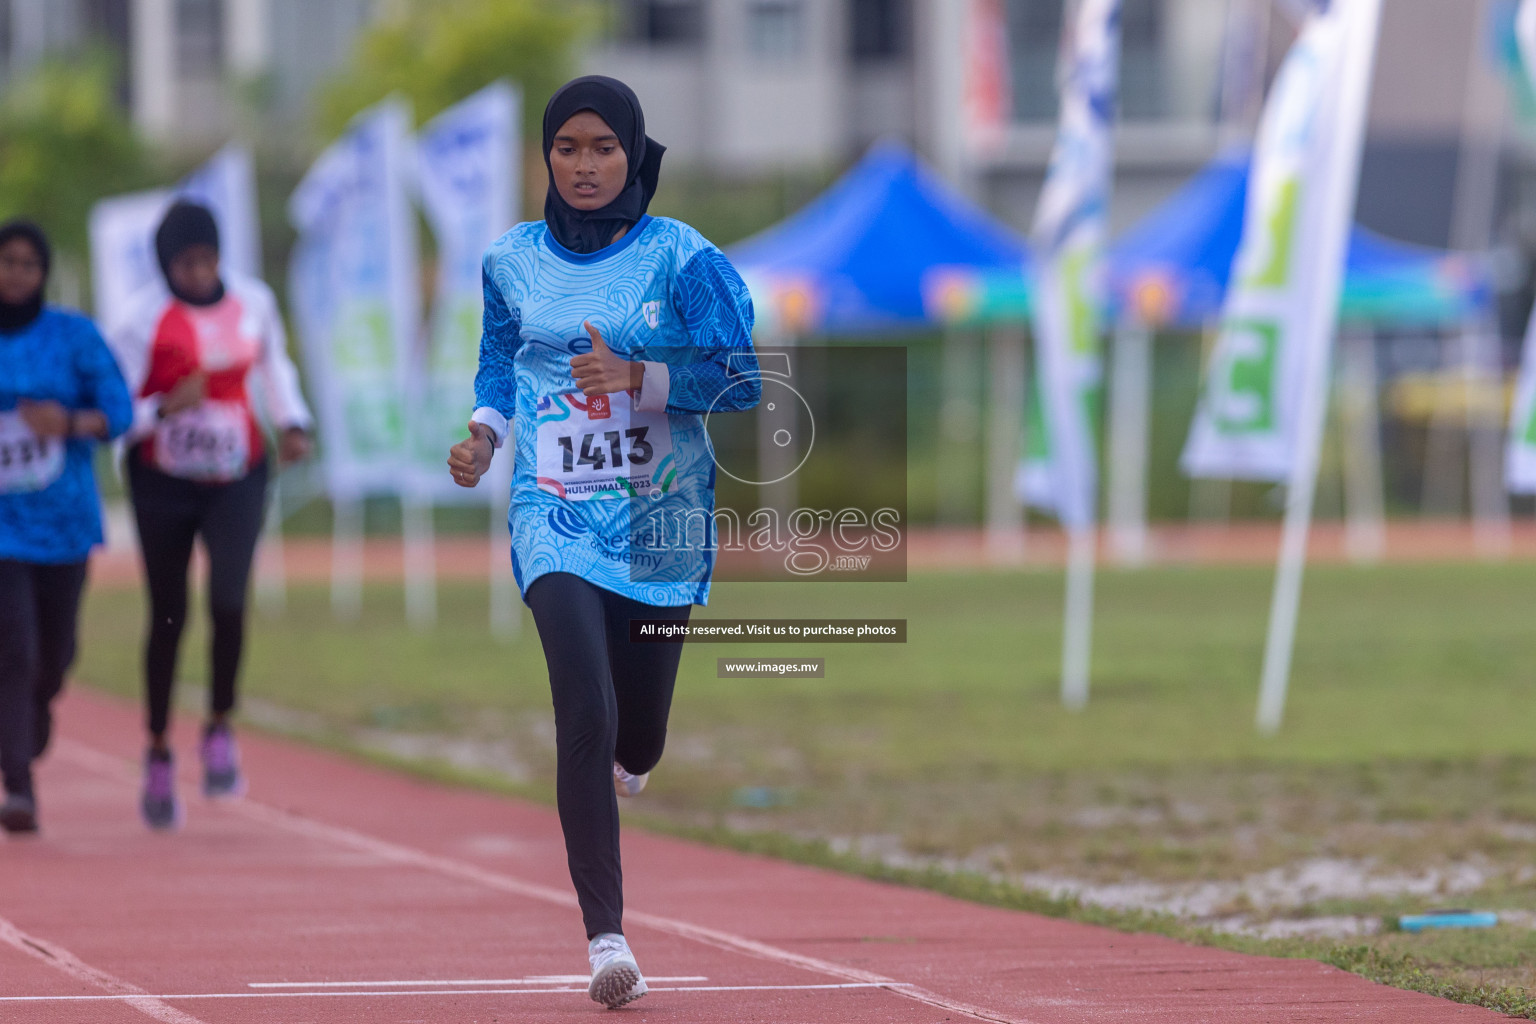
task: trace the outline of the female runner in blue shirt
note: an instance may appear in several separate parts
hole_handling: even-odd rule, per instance
[[[77,617],[91,549],[103,541],[99,498],[91,461],[97,443],[122,434],[131,422],[132,402],[114,357],[92,322],[81,314],[44,305],[43,294],[50,263],[50,246],[40,229],[25,220],[0,225],[0,761],[6,797],[0,808],[0,827],[11,833],[36,832],[38,816],[30,765],[49,743],[52,705],[75,653]]]
[[[473,488],[509,436],[516,445],[509,521],[514,572],[536,622],[548,665],[557,729],[557,803],[572,874],[588,935],[592,999],[615,1008],[643,995],[647,989],[622,932],[622,887],[616,794],[637,794],[662,751],[682,642],[631,642],[630,619],[687,620],[691,604],[707,602],[712,561],[714,467],[701,415],[752,408],[761,394],[751,340],[753,313],[747,287],[721,252],[685,223],[647,215],[664,147],[646,137],[641,104],[627,85],[591,75],[565,84],[550,100],[543,118],[543,147],[549,178],[544,221],[519,224],[490,247],[483,262],[485,309],[471,438],[453,447],[448,463],[458,484]]]

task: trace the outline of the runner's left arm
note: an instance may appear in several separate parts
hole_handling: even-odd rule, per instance
[[[741,411],[755,407],[761,394],[758,366],[751,339],[754,314],[749,290],[735,269],[719,250],[710,245],[692,255],[673,279],[672,307],[681,317],[694,348],[682,354],[694,360],[681,365],[667,365],[665,409],[669,414],[700,414],[712,411]],[[650,385],[648,363],[646,385]]]
[[[116,358],[92,322],[81,318],[82,330],[75,352],[75,371],[81,383],[82,406],[74,412],[98,411],[106,419],[106,440],[120,437],[132,425],[134,413],[133,401]]]
[[[261,332],[261,350],[255,367],[262,381],[264,406],[271,423],[280,430],[299,429],[311,434],[313,427],[313,417],[300,389],[298,372],[288,352],[286,331],[275,299],[269,291],[263,297],[263,324]]]

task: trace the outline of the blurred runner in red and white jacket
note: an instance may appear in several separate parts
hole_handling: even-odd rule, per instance
[[[228,718],[235,705],[250,569],[262,523],[268,471],[267,441],[252,407],[252,391],[260,395],[267,418],[278,431],[277,457],[282,464],[309,456],[312,417],[301,393],[272,290],[258,280],[220,273],[218,230],[209,209],[181,200],[169,209],[156,234],[156,252],[171,294],[146,298],[138,310],[111,331],[111,341],[135,399],[134,422],[128,434],[127,472],[149,592],[150,616],[145,663],[149,739],[141,812],[150,828],[172,828],[181,821],[181,806],[175,794],[173,761],[166,737],[179,643],[187,612],[187,572],[195,539],[201,535],[208,556],[212,659],[210,714],[201,749],[207,796],[237,796],[244,788]]]

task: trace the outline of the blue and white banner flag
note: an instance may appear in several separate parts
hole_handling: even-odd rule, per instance
[[[1102,386],[1100,327],[1100,268],[1113,166],[1113,123],[1116,106],[1120,41],[1120,0],[1082,0],[1063,60],[1059,130],[1032,232],[1036,255],[1033,314],[1037,354],[1027,451],[1016,481],[1021,498],[1031,505],[1052,511],[1067,528],[1089,527],[1095,522],[1097,499],[1096,424]]]
[[[415,147],[411,136],[409,108],[399,100],[388,100],[357,115],[341,138],[322,153],[301,182],[288,204],[290,219],[299,234],[290,265],[290,302],[305,358],[311,395],[315,401],[327,490],[333,496],[352,498],[368,494],[396,494],[402,490],[405,460],[405,381],[420,325],[420,288],[416,224],[411,192]]]
[[[517,198],[521,192],[520,91],[505,83],[495,83],[443,112],[421,129],[418,144],[418,179],[421,202],[437,244],[436,288],[426,347],[418,359],[409,392],[412,460],[428,492],[439,500],[483,500],[477,493],[455,486],[442,468],[449,446],[465,438],[476,371],[483,309],[481,266],[484,250],[518,221]]]

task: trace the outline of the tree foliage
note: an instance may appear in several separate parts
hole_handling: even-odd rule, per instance
[[[44,62],[0,93],[0,217],[26,216],[40,223],[61,255],[83,262],[87,250],[87,226],[91,206],[103,196],[142,187],[154,178],[150,157],[114,96],[114,69],[110,57],[99,55]]]
[[[411,100],[419,123],[501,77],[519,83],[527,100],[524,104],[525,131],[537,126],[544,98],[569,77],[575,43],[593,20],[589,4],[551,0],[405,0],[394,15],[365,30],[356,42],[347,69],[324,88],[317,102],[319,128],[327,139],[338,134],[355,114],[393,93]]]

